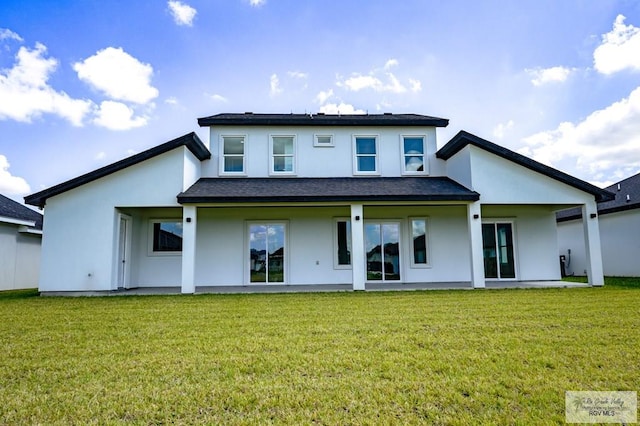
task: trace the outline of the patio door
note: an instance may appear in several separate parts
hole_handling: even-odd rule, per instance
[[[364,224],[364,235],[365,243],[367,280],[374,281],[398,281],[401,279],[400,268],[400,243],[399,239],[400,231],[400,224],[397,222],[381,222],[377,223],[369,222]]]
[[[503,223],[498,222],[496,223],[482,223],[483,247],[485,278],[496,279],[516,279],[516,272],[514,250],[513,225],[507,222]]]
[[[250,283],[278,283],[282,284],[285,282],[286,260],[285,252],[286,230],[286,225],[283,223],[251,223],[248,228],[249,240],[249,279]]]
[[[127,288],[128,286],[129,265],[131,245],[131,217],[123,214],[119,214],[118,231],[118,241],[116,273],[116,278],[117,288]]]

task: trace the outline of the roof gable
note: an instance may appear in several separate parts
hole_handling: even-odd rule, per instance
[[[207,148],[195,133],[193,132],[162,144],[137,154],[80,176],[39,192],[25,197],[25,203],[43,208],[47,199],[119,171],[182,146],[187,147],[200,161],[211,158],[211,154]]]
[[[198,125],[203,126],[230,125],[252,126],[265,125],[310,126],[421,126],[447,127],[448,119],[416,114],[393,114],[389,113],[379,114],[351,114],[347,115],[318,113],[314,114],[265,114],[243,113],[224,113],[198,119]]]
[[[34,229],[42,229],[43,218],[41,214],[7,197],[0,194],[0,217],[8,218],[23,221],[34,222]]]
[[[613,200],[614,194],[553,168],[543,164],[465,131],[460,131],[436,153],[437,158],[447,160],[468,145],[472,145],[519,165],[585,192],[594,195],[597,202]]]

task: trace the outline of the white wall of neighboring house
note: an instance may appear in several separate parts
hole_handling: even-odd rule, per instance
[[[0,222],[0,291],[17,289],[36,288],[38,285],[39,271],[39,267],[41,252],[41,235],[21,232],[19,230],[22,225]]]
[[[111,290],[116,285],[115,272],[118,213],[119,208],[136,207],[178,206],[176,196],[185,186],[185,163],[189,164],[192,154],[186,147],[180,147],[48,199],[45,209],[40,287],[40,291],[56,291]],[[189,166],[192,178],[198,174]]]
[[[640,263],[638,257],[640,250],[640,214],[637,209],[599,215],[599,223],[604,273],[608,276],[631,276],[636,277],[640,276]],[[571,266],[568,272],[578,275],[585,275],[586,265],[584,247],[584,238],[581,219],[558,223],[558,242],[560,254],[566,256],[571,249]]]

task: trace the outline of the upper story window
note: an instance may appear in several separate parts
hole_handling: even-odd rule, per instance
[[[245,136],[222,136],[222,142],[221,169],[222,173],[245,174]]]
[[[314,137],[314,146],[319,147],[333,147],[334,145],[333,135],[327,134],[315,134]]]
[[[378,161],[377,154],[378,150],[377,143],[377,136],[354,136],[354,168],[355,174],[378,174]]]
[[[271,137],[271,172],[274,174],[295,174],[295,136],[287,136],[275,135]]]
[[[422,174],[428,172],[425,154],[424,136],[402,136],[401,138],[403,161],[403,174]]]

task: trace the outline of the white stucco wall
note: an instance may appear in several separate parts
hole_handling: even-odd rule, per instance
[[[111,290],[115,286],[115,254],[117,222],[117,208],[153,206],[178,206],[176,196],[185,187],[185,162],[192,154],[183,146],[140,163],[48,199],[45,209],[40,286],[41,291]],[[198,174],[191,171],[190,175],[194,177]]]
[[[5,290],[32,288],[36,288],[38,284],[41,244],[41,236],[34,234],[20,233],[19,230],[20,225],[4,223],[0,223],[0,291]]]
[[[346,177],[354,175],[353,162],[353,135],[378,135],[378,164],[380,176],[401,176],[403,164],[401,146],[401,135],[424,135],[426,151],[428,158],[430,172],[442,173],[442,166],[434,156],[436,149],[436,132],[434,127],[405,128],[401,127],[382,127],[373,129],[365,127],[341,127],[337,128],[304,126],[298,127],[276,126],[246,126],[221,126],[210,128],[210,139],[212,158],[203,169],[203,176],[212,177],[219,176],[221,135],[245,135],[246,175],[250,177],[269,177],[270,153],[269,144],[271,135],[296,135],[296,177]],[[314,134],[333,135],[334,147],[314,147]]]
[[[637,209],[621,212],[599,215],[599,225],[604,274],[608,276],[640,276],[640,263],[637,256],[640,252],[640,213]],[[586,264],[583,227],[581,219],[558,223],[558,242],[560,254],[567,255],[567,250],[571,249],[571,272],[577,275],[585,275]]]

